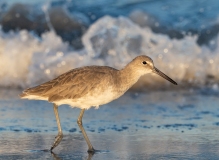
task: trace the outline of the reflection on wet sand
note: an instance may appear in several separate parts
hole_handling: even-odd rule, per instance
[[[54,159],[55,160],[62,160],[62,158],[61,158],[56,154],[53,152],[51,152],[51,154]],[[86,160],[91,160],[94,154],[95,153],[88,153],[88,156]]]
[[[78,109],[72,109],[68,107],[62,107],[60,110],[60,115],[64,115],[61,120],[63,127],[64,137],[61,145],[54,150],[54,154],[42,150],[49,149],[57,130],[56,122],[53,114],[53,110],[50,104],[36,101],[21,101],[15,98],[13,100],[5,99],[0,99],[0,159],[68,159],[93,159],[97,160],[118,159],[172,159],[173,157],[177,159],[193,159],[197,160],[212,159],[219,159],[219,155],[218,151],[219,147],[219,114],[218,103],[219,105],[218,93],[206,91],[164,91],[166,92],[157,91],[144,94],[140,94],[128,93],[119,100],[113,102],[97,110],[88,110],[84,117],[84,127],[97,149],[106,150],[96,154],[93,157],[86,152],[87,146],[76,123],[76,118],[79,113]]]

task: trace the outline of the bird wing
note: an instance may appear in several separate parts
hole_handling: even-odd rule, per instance
[[[24,91],[24,94],[29,95],[34,95],[49,98],[47,99],[51,102],[58,101],[64,99],[74,99],[82,97],[90,92],[98,86],[100,90],[104,88],[111,79],[112,75],[103,68],[105,67],[98,67],[92,66],[94,67],[86,67],[74,69],[61,75],[58,77],[52,80],[42,84],[33,88],[28,89]],[[108,70],[111,68],[107,66]],[[99,85],[103,83],[105,85]]]

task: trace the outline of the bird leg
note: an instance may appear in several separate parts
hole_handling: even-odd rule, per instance
[[[63,135],[60,122],[58,111],[58,107],[55,103],[53,109],[54,107],[54,111],[57,123],[58,129],[58,134],[55,138],[55,140],[50,150],[52,151],[57,145],[58,147],[58,145],[61,141],[63,137]]]
[[[86,133],[83,126],[82,121],[83,116],[85,109],[82,109],[78,118],[77,122],[80,129],[81,130],[84,137],[87,143],[89,150],[88,148],[88,152],[92,153],[95,152],[95,151]]]

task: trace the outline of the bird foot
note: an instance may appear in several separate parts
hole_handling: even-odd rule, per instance
[[[87,152],[90,154],[93,154],[97,151],[93,148],[90,149],[89,148]]]
[[[63,134],[61,133],[59,134],[55,137],[55,140],[50,150],[51,152],[57,145],[58,147],[58,145],[61,141],[63,137]]]

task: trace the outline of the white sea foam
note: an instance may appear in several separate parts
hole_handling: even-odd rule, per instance
[[[136,56],[140,54],[145,54],[153,58],[155,65],[167,74],[180,83],[185,81],[194,84],[205,84],[209,81],[209,77],[214,77],[215,82],[218,82],[219,77],[218,73],[219,67],[216,65],[219,61],[218,47],[215,51],[211,51],[206,47],[201,47],[196,43],[197,37],[195,36],[186,36],[180,40],[174,39],[170,39],[168,36],[154,33],[148,28],[141,28],[132,22],[128,19],[124,17],[114,18],[108,17],[104,17],[91,26],[88,31],[83,38],[83,42],[89,54],[90,55],[96,57],[102,57],[105,59],[105,63],[109,65],[113,63],[116,67],[120,67],[125,64],[131,59]],[[153,83],[157,83],[158,77],[154,77],[153,79],[142,79],[142,81]],[[214,43],[219,43],[215,39]]]
[[[43,34],[40,38],[25,30],[14,32],[5,33],[0,29],[0,86],[7,87],[29,87],[43,82],[53,78],[58,75],[72,68],[88,65],[108,65],[120,69],[133,58],[138,55],[143,54],[150,56],[154,61],[155,65],[161,70],[179,83],[189,83],[196,85],[210,83],[214,86],[219,82],[219,53],[219,47],[212,51],[204,46],[200,47],[196,42],[197,36],[187,36],[181,40],[171,39],[168,36],[154,33],[148,28],[142,28],[135,24],[127,18],[123,17],[114,18],[105,16],[93,24],[84,35],[82,39],[85,48],[79,51],[72,50],[67,43],[63,42],[61,38],[52,31]],[[143,85],[152,84],[156,84],[167,85],[169,83],[156,76],[148,78],[142,78],[141,81]],[[216,38],[212,43],[218,43]]]

